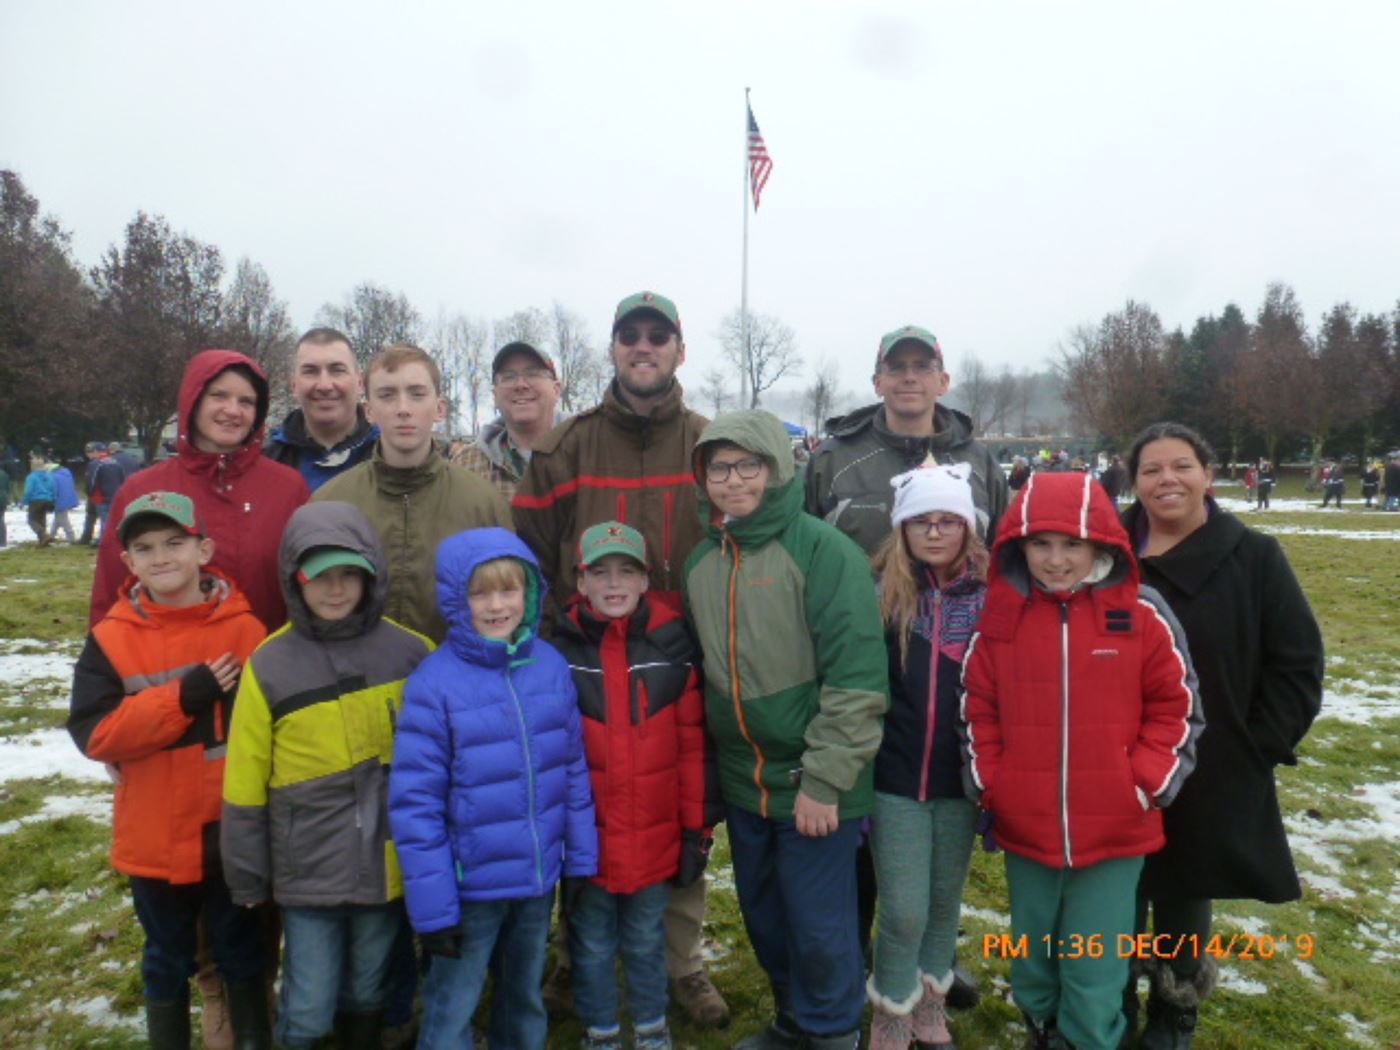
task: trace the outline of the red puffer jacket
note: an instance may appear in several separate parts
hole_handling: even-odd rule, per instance
[[[179,424],[177,455],[133,474],[118,490],[102,535],[90,606],[90,624],[96,624],[114,603],[126,574],[117,529],[127,506],[136,498],[152,491],[175,491],[190,497],[215,547],[212,564],[234,580],[268,631],[278,629],[287,619],[278,573],[278,551],[282,532],[293,511],[309,499],[309,488],[299,473],[262,455],[262,432],[269,405],[268,383],[261,369],[247,356],[232,350],[204,350],[188,362],[178,398]],[[259,403],[248,441],[234,452],[222,454],[201,451],[192,443],[193,415],[204,390],[220,373],[237,364],[251,371]]]
[[[598,617],[576,595],[559,621],[552,642],[569,661],[579,698],[598,825],[599,867],[595,882],[611,893],[632,893],[678,874],[683,830],[704,832],[717,821],[718,794],[708,761],[703,725],[704,707],[696,669],[696,649],[673,595],[663,592],[646,593],[632,616],[615,620]]]
[[[965,756],[964,776],[970,796],[995,813],[997,838],[1007,850],[1054,868],[1083,867],[1105,859],[1148,854],[1165,843],[1160,808],[1169,804],[1194,766],[1196,740],[1205,725],[1183,632],[1163,600],[1150,588],[1142,587],[1132,550],[1105,491],[1086,474],[1034,474],[1003,516],[993,552],[987,603],[965,660],[962,710]],[[1047,592],[1032,580],[1019,540],[1039,532],[1056,532],[1091,540],[1105,553],[1085,584],[1067,592]]]

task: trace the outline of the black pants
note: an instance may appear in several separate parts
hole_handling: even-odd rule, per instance
[[[1136,931],[1140,934],[1147,931],[1149,906],[1152,916],[1152,925],[1155,935],[1166,935],[1164,954],[1171,954],[1170,965],[1178,977],[1187,978],[1193,976],[1200,967],[1201,956],[1209,940],[1213,911],[1213,900],[1206,898],[1169,897],[1162,896],[1150,900],[1140,887],[1137,900]],[[1159,964],[1168,960],[1158,959]]]

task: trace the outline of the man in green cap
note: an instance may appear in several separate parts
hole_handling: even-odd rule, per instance
[[[916,325],[907,325],[885,334],[880,340],[872,380],[879,401],[827,423],[828,436],[812,454],[806,477],[805,510],[833,524],[872,555],[891,531],[892,478],[932,458],[941,464],[967,463],[981,537],[990,544],[1009,497],[1007,480],[992,452],[974,438],[970,417],[938,403],[951,386],[940,343],[931,331]],[[867,845],[858,854],[862,944],[868,949],[876,895],[873,866]],[[948,1002],[958,1009],[976,1004],[977,992],[961,970]]]
[[[658,292],[642,291],[623,298],[613,313],[610,354],[615,374],[601,404],[566,420],[535,444],[528,468],[512,503],[516,529],[537,556],[554,598],[563,599],[577,590],[576,548],[583,532],[592,526],[613,519],[635,528],[644,538],[649,557],[651,591],[679,592],[684,561],[702,537],[690,454],[708,420],[685,405],[676,372],[685,359],[683,329],[676,303]],[[726,1026],[730,1010],[706,974],[701,950],[705,881],[702,877],[689,887],[673,890],[667,913],[667,966],[675,999],[697,1025]],[[560,1004],[559,988],[568,978],[561,965],[547,985],[547,998]]]

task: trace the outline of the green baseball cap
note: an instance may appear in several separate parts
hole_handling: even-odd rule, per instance
[[[373,576],[375,572],[373,564],[366,558],[357,552],[341,547],[318,547],[313,549],[304,556],[299,565],[297,575],[298,582],[303,584],[316,577],[330,568],[337,566],[350,566],[361,569]]]
[[[683,332],[678,311],[673,301],[666,297],[650,291],[642,291],[631,295],[620,301],[615,312],[613,332],[631,315],[639,312],[648,311],[659,314],[674,326],[678,334]]]
[[[193,501],[187,496],[180,493],[167,491],[153,491],[134,499],[125,510],[118,528],[119,539],[125,546],[130,527],[138,517],[157,516],[168,520],[186,533],[197,536],[204,536],[204,528],[198,517]]]
[[[618,521],[609,521],[592,526],[583,532],[578,544],[577,563],[579,567],[587,566],[610,554],[621,554],[633,558],[645,568],[649,568],[644,537],[635,529]]]
[[[553,360],[549,354],[529,342],[521,341],[515,341],[505,345],[496,352],[492,364],[492,373],[493,379],[501,369],[506,359],[514,353],[523,353],[531,355],[538,359],[541,365],[557,378],[557,371]]]
[[[922,345],[927,348],[938,361],[942,364],[943,356],[940,344],[934,334],[922,327],[915,325],[907,325],[886,334],[881,338],[877,354],[876,369],[880,366],[896,345],[902,342],[911,341]]]

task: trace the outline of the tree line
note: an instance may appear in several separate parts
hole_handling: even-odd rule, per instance
[[[1066,398],[1081,424],[1099,435],[1110,447],[1125,448],[1142,425],[1167,418],[1191,425],[1207,436],[1229,463],[1263,455],[1274,462],[1301,456],[1313,461],[1353,453],[1362,462],[1400,445],[1400,301],[1390,313],[1362,313],[1346,300],[1329,308],[1311,331],[1295,291],[1285,283],[1271,283],[1252,320],[1234,303],[1169,332],[1148,304],[1132,301],[1095,324],[1078,325],[1059,347],[1055,363]]]

